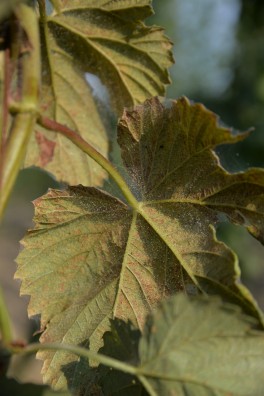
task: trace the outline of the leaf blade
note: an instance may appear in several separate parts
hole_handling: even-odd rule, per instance
[[[254,320],[241,314],[235,306],[225,305],[216,300],[203,298],[188,299],[183,295],[178,295],[163,303],[146,325],[145,333],[140,342],[139,352],[140,350],[141,364],[138,370],[138,374],[144,377],[147,382],[153,389],[153,395],[202,395],[207,396],[260,394],[263,386],[261,356],[264,345],[263,333],[254,333],[250,330]]]
[[[261,177],[263,170],[253,170],[238,174],[228,174],[220,165],[212,149],[223,141],[231,143],[242,139],[245,135],[233,137],[228,129],[219,127],[215,116],[201,106],[193,105],[184,99],[174,102],[171,107],[166,107],[157,99],[153,99],[132,111],[126,111],[120,125],[119,140],[123,149],[124,162],[132,179],[131,185],[137,194],[138,205],[130,207],[111,196],[93,188],[73,187],[65,191],[50,191],[48,195],[36,201],[36,228],[25,237],[26,248],[20,255],[17,276],[23,280],[21,292],[32,295],[29,311],[30,315],[42,313],[42,342],[90,343],[91,350],[99,350],[103,333],[109,329],[109,319],[114,318],[129,320],[142,330],[146,316],[155,309],[161,300],[180,291],[193,295],[201,293],[217,294],[227,301],[240,305],[244,311],[258,319],[259,326],[263,326],[263,316],[249,291],[239,283],[240,272],[236,256],[226,245],[216,239],[214,228],[220,218],[220,197],[214,206],[208,197],[218,189],[224,191],[223,186],[232,186],[233,181],[243,182],[245,194],[238,193],[234,198],[256,206],[254,216],[248,216],[245,226],[253,225],[263,229],[262,217],[257,217],[258,212],[262,213],[264,185]],[[72,357],[61,353],[45,352],[40,355],[45,360],[44,379],[55,384],[58,389],[65,386],[65,378],[60,371],[61,364],[74,361]],[[230,217],[230,221],[236,221],[232,211],[228,215],[225,201],[224,212]],[[226,189],[228,201],[231,205],[231,191]],[[252,180],[258,180],[257,188],[252,188]],[[168,145],[160,149],[160,139]],[[145,155],[144,146],[148,147],[148,156]],[[181,173],[177,172],[182,162]],[[187,174],[191,182],[187,184]],[[38,290],[43,291],[39,297]]]
[[[219,290],[220,282],[229,287],[229,299],[234,292],[240,300],[247,300],[257,314],[258,307],[245,289],[237,283],[240,273],[236,256],[222,243],[216,240],[214,228],[218,221],[221,213],[227,214],[229,221],[243,225],[263,243],[264,225],[263,221],[264,207],[263,201],[264,189],[264,173],[262,169],[253,169],[235,174],[230,174],[221,167],[219,160],[213,150],[217,145],[225,143],[235,143],[245,138],[248,133],[233,136],[230,129],[219,126],[217,117],[200,104],[191,104],[185,97],[164,105],[157,97],[146,101],[143,106],[138,106],[133,110],[126,110],[119,124],[118,136],[122,157],[141,202],[141,214],[147,220],[178,258],[196,286],[206,292],[215,288],[224,296],[227,290]],[[205,258],[205,254],[218,256],[219,260],[212,266]],[[212,287],[208,284],[208,280],[219,283]],[[213,201],[215,191],[217,191],[218,200]],[[185,263],[184,256],[188,257],[189,265]],[[217,270],[210,277],[209,273],[213,269]],[[221,198],[225,203],[221,206]],[[237,211],[242,212],[239,217]],[[251,207],[251,212],[246,208]]]

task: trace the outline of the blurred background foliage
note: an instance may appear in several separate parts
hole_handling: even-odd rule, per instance
[[[245,169],[251,166],[264,166],[264,0],[154,0],[153,4],[156,14],[148,20],[148,24],[156,24],[165,27],[166,34],[174,41],[174,52],[176,63],[171,69],[172,83],[167,92],[167,97],[174,98],[184,95],[195,101],[201,102],[220,116],[222,122],[242,131],[254,126],[255,130],[247,140],[233,146],[224,146],[219,148],[218,153],[224,167],[233,172]],[[21,171],[20,175],[3,223],[0,229],[0,262],[1,284],[4,288],[7,302],[11,312],[15,333],[18,338],[30,339],[36,325],[34,321],[28,322],[26,311],[27,298],[19,299],[19,284],[12,279],[15,269],[15,258],[19,249],[19,240],[32,224],[33,208],[30,201],[46,192],[47,188],[59,186],[51,176],[35,168]],[[264,308],[264,278],[263,247],[242,228],[222,223],[218,230],[218,236],[237,252],[242,270],[242,279],[257,299],[260,305]],[[40,365],[34,369],[27,369],[32,363],[29,358],[27,364],[16,361],[11,368],[10,374],[14,374],[25,381],[40,382],[39,369]]]

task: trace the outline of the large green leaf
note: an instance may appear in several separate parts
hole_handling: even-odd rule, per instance
[[[113,1],[75,0],[55,1],[59,9],[40,21],[42,48],[43,70],[42,76],[43,80],[41,110],[42,114],[73,129],[106,156],[108,147],[105,129],[106,110],[93,94],[93,89],[85,79],[86,73],[96,75],[108,91],[111,110],[120,115],[125,106],[131,106],[157,94],[164,94],[164,86],[169,83],[167,68],[172,64],[171,43],[164,35],[162,28],[145,26],[142,21],[152,13],[151,0],[117,0]],[[59,180],[66,181],[70,184],[99,185],[104,173],[95,162],[82,153],[68,140],[62,136],[46,130],[38,126],[32,139],[24,166],[36,165],[43,167],[57,176]]]
[[[201,298],[189,299],[182,295],[178,295],[164,303],[148,321],[144,335],[141,340],[139,349],[141,361],[138,372],[144,379],[144,383],[151,396],[259,396],[263,395],[264,383],[264,358],[264,337],[263,332],[252,332],[250,329],[254,321],[240,313],[235,306],[221,304],[218,300]]]
[[[241,139],[244,135],[233,136],[229,129],[218,126],[216,116],[198,104],[191,105],[186,98],[171,102],[169,106],[164,107],[159,100],[154,98],[130,111],[125,112],[119,126],[119,140],[125,165],[132,179],[131,186],[138,199],[138,204],[132,207],[95,188],[72,187],[65,191],[50,190],[47,195],[35,201],[35,229],[29,232],[24,241],[25,249],[20,253],[17,277],[22,279],[22,294],[31,294],[29,315],[41,314],[42,330],[46,329],[41,338],[42,342],[57,341],[71,344],[88,343],[93,350],[98,350],[102,342],[102,334],[109,329],[109,319],[115,317],[125,320],[129,319],[139,328],[143,328],[146,316],[164,298],[179,291],[189,294],[198,294],[202,292],[221,295],[224,299],[241,305],[246,312],[263,320],[256,304],[250,294],[239,282],[239,268],[235,254],[222,243],[216,240],[214,226],[224,213],[231,221],[244,225],[263,242],[264,184],[264,171],[259,169],[252,169],[244,173],[230,174],[223,169],[212,149],[220,143],[233,143]],[[59,370],[61,365],[74,361],[74,357],[60,352],[41,352],[40,356],[45,360],[43,371],[45,380],[52,383],[58,389],[65,384],[65,379]]]

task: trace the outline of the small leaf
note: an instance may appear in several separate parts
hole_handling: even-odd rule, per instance
[[[125,106],[131,106],[155,95],[164,93],[164,86],[169,83],[167,68],[172,64],[171,43],[164,35],[162,28],[145,26],[142,21],[153,13],[148,0],[118,0],[114,1],[96,0],[64,0],[55,2],[58,10],[45,18],[40,17],[43,67],[42,97],[41,110],[42,114],[73,129],[103,154],[107,156],[108,146],[105,127],[107,122],[106,110],[93,92],[93,88],[86,79],[87,75],[95,75],[108,92],[111,110],[120,115]],[[44,129],[38,126],[32,139],[24,166],[36,165],[44,168],[52,173],[59,179],[71,184],[100,185],[105,174],[99,166],[64,137]]]
[[[144,334],[140,342],[140,350],[141,364],[138,369],[138,375],[144,378],[144,382],[151,396],[237,396],[262,395],[264,386],[264,362],[263,358],[264,350],[264,337],[262,332],[254,332],[250,330],[255,321],[241,314],[235,306],[220,303],[220,300],[203,298],[196,298],[190,299],[181,294],[166,301],[147,322]]]
[[[36,200],[35,229],[29,232],[24,241],[25,249],[20,253],[17,277],[22,279],[21,294],[31,294],[29,315],[41,314],[42,342],[60,342],[79,344],[88,341],[91,349],[97,351],[102,345],[102,336],[109,328],[109,319],[118,318],[131,321],[138,329],[143,329],[146,317],[163,299],[180,291],[190,294],[218,294],[227,301],[238,304],[249,314],[259,319],[259,324],[263,326],[262,314],[250,293],[239,281],[239,269],[236,256],[226,245],[216,239],[214,227],[223,212],[229,220],[244,225],[257,236],[263,235],[264,196],[264,171],[258,168],[236,174],[229,174],[221,167],[213,149],[217,144],[233,143],[242,139],[244,135],[232,136],[230,129],[219,127],[215,115],[198,104],[191,105],[186,98],[172,101],[170,106],[164,107],[158,99],[151,99],[134,110],[125,112],[119,126],[119,137],[124,163],[132,179],[131,187],[138,197],[138,204],[132,207],[95,188],[72,187],[65,191],[52,190],[45,196]],[[60,370],[61,365],[76,361],[75,357],[65,353],[48,351],[39,354],[45,361],[43,369],[44,379],[59,389],[65,386],[65,379]]]

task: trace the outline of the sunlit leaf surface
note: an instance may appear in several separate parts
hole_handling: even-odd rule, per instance
[[[169,83],[167,68],[172,64],[171,43],[164,35],[162,28],[145,26],[142,21],[153,13],[148,0],[117,0],[113,1],[75,0],[56,1],[59,9],[40,21],[41,38],[42,42],[43,82],[41,100],[41,114],[65,125],[76,131],[102,153],[107,156],[108,144],[106,133],[110,128],[107,107],[118,115],[122,113],[124,106],[130,106],[142,102],[147,98],[164,92],[165,85]],[[52,173],[59,179],[71,184],[100,185],[104,174],[101,168],[64,137],[37,126],[25,162],[25,166],[36,165],[44,168]],[[98,92],[105,97],[108,107],[104,106],[97,96]],[[99,89],[102,83],[104,91]],[[93,80],[97,86],[91,85]]]
[[[131,187],[137,196],[138,204],[132,207],[95,188],[72,187],[64,191],[50,190],[47,195],[35,201],[35,229],[29,232],[23,242],[25,249],[20,253],[17,277],[22,279],[22,294],[30,294],[29,315],[41,314],[42,342],[55,341],[89,345],[94,350],[98,350],[102,344],[102,336],[109,327],[109,319],[114,317],[132,321],[138,328],[143,329],[146,315],[155,308],[161,300],[179,291],[194,295],[201,292],[221,295],[225,300],[239,304],[245,312],[262,320],[256,304],[248,291],[239,282],[239,269],[236,256],[225,244],[216,240],[214,227],[223,214],[231,221],[245,226],[252,234],[263,242],[264,186],[264,172],[260,169],[252,169],[243,173],[229,174],[220,165],[218,159],[212,150],[216,145],[235,142],[242,139],[244,135],[233,136],[229,129],[218,126],[216,116],[199,104],[190,104],[186,98],[173,101],[164,107],[159,100],[154,98],[130,111],[125,111],[119,125],[119,141],[125,166],[131,178]],[[41,352],[40,356],[44,359],[44,379],[58,388],[65,386],[65,379],[59,368],[73,361],[74,357],[63,353]]]

